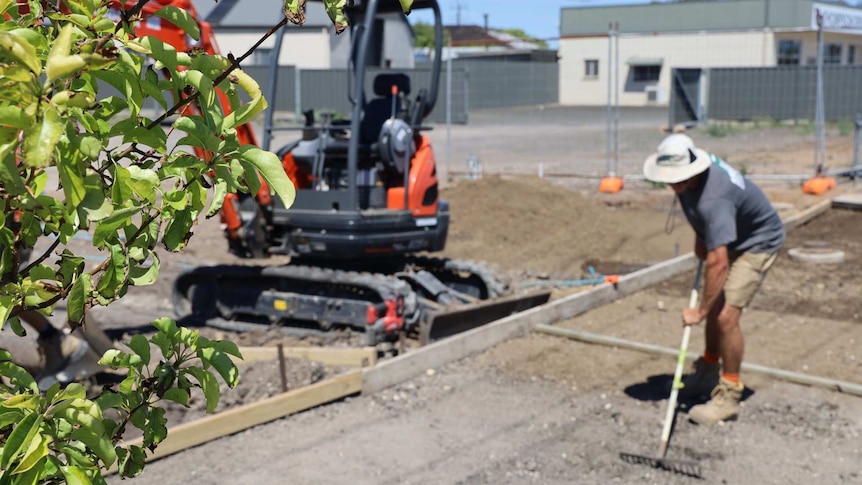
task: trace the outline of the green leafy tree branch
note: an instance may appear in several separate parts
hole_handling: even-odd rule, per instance
[[[130,286],[153,285],[159,274],[158,244],[170,251],[183,251],[200,216],[216,216],[227,193],[259,190],[262,178],[288,207],[295,193],[276,155],[239,142],[237,130],[267,108],[258,84],[241,70],[240,64],[252,51],[237,58],[181,51],[155,37],[135,37],[134,28],[147,1],[140,0],[114,19],[110,0],[68,0],[61,2],[0,0],[0,203],[7,220],[0,233],[0,321],[21,336],[26,332],[18,317],[27,310],[51,314],[58,301],[65,300],[70,326],[81,326],[88,308],[111,303],[125,296]],[[240,377],[231,357],[242,357],[232,342],[208,340],[166,318],[155,320],[153,337],[133,336],[126,344],[131,352],[111,350],[99,362],[128,374],[118,386],[88,397],[82,385],[54,386],[42,394],[32,376],[13,362],[11,353],[0,349],[0,485],[67,482],[72,484],[103,483],[102,472],[114,466],[124,478],[141,473],[147,450],[153,450],[168,436],[162,401],[187,405],[193,388],[203,393],[210,413],[219,401],[218,378],[234,387]],[[107,255],[96,267],[87,269],[83,257],[68,247],[73,236],[82,230],[92,234],[92,245]],[[185,10],[168,5],[153,14],[183,29],[192,39],[200,36],[197,23]],[[285,19],[264,35],[269,36],[288,21],[302,22],[304,0],[283,0]],[[325,6],[338,31],[346,27],[345,0],[325,0]],[[122,440],[130,426],[142,430],[143,446],[129,446]],[[45,238],[52,242],[22,266],[23,253]],[[149,99],[161,106],[164,114],[151,120],[142,108]],[[110,86],[116,94],[103,96],[104,86]],[[161,124],[176,116],[167,130]],[[407,12],[410,0],[399,0]]]

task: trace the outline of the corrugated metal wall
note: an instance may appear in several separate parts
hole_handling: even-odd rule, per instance
[[[551,62],[536,62],[493,60],[457,60],[452,63],[467,73],[469,90],[469,109],[495,108],[513,106],[555,104],[559,102],[559,64]]]
[[[734,68],[715,68],[708,70],[708,98],[707,117],[714,120],[747,120],[766,118],[783,120],[792,119],[814,119],[817,74],[814,66],[798,67]],[[862,113],[862,66],[828,66],[823,71],[824,112],[826,120],[855,119],[858,113]]]

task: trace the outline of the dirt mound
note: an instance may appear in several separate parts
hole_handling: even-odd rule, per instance
[[[501,269],[529,274],[541,274],[557,279],[582,277],[587,266],[604,262],[611,262],[634,267],[667,259],[676,253],[689,251],[693,240],[691,231],[683,220],[679,219],[670,235],[665,232],[669,203],[672,199],[668,190],[667,203],[632,211],[631,204],[602,198],[587,198],[583,194],[537,177],[504,178],[493,176],[477,180],[462,181],[442,191],[441,198],[449,201],[452,219],[445,253],[448,257],[481,260],[498,265]]]

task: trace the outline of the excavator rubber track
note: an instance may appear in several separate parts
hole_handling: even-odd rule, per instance
[[[245,266],[225,265],[194,268],[179,275],[174,284],[172,298],[176,314],[181,319],[192,324],[206,324],[216,320],[223,329],[227,322],[236,321],[238,329],[248,329],[248,323],[271,325],[300,325],[328,330],[334,327],[349,327],[369,333],[371,339],[417,325],[421,312],[415,294],[406,282],[379,274],[344,271],[318,267],[293,265],[277,266]]]
[[[505,277],[480,263],[440,258],[412,257],[405,260],[404,270],[389,274],[341,270],[301,265],[267,266],[246,266],[226,265],[195,268],[179,275],[173,287],[172,298],[177,316],[187,324],[212,326],[227,330],[246,331],[258,324],[282,326],[326,331],[335,328],[348,328],[365,332],[368,344],[397,339],[402,333],[431,335],[430,326],[436,324],[434,335],[441,337],[474,327],[547,301],[547,296],[537,298],[535,294],[519,296],[511,295]]]

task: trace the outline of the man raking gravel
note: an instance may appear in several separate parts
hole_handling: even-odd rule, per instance
[[[696,234],[694,250],[697,257],[705,262],[705,275],[700,305],[682,311],[683,325],[696,325],[705,320],[705,353],[694,364],[692,371],[685,376],[680,395],[689,397],[710,393],[710,401],[690,408],[689,417],[695,423],[706,425],[737,418],[744,387],[739,374],[744,351],[744,337],[739,323],[742,312],[750,303],[776,258],[785,238],[784,226],[777,213],[759,187],[720,158],[695,146],[691,138],[683,134],[674,134],[667,137],[644,163],[644,175],[650,181],[669,184],[677,196],[687,219]]]

